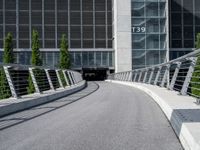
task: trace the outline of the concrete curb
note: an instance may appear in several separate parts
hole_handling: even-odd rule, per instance
[[[58,99],[69,95],[79,91],[83,89],[87,86],[87,82],[86,81],[82,81],[77,84],[65,89],[59,89],[56,91],[48,91],[43,93],[45,94],[35,94],[27,95],[20,99],[14,99],[2,100],[0,103],[0,117],[1,117],[17,112],[30,108],[36,106],[53,101]]]
[[[158,94],[157,94],[149,89],[141,85],[138,85],[131,82],[115,81],[111,80],[107,80],[107,82],[110,82],[124,85],[133,87],[139,89],[143,91],[153,98],[155,101],[160,107],[165,114],[167,118],[170,122],[182,145],[185,150],[200,150],[200,146],[198,142],[191,133],[189,127],[188,129],[187,123],[182,123],[181,119],[177,113],[175,113],[172,117],[173,109],[173,108],[168,105],[163,98],[159,97]]]

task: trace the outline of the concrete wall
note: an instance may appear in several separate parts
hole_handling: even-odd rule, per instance
[[[57,91],[51,91],[53,90],[46,91],[41,94],[36,93],[29,95],[22,96],[20,99],[16,99],[12,98],[0,101],[0,117],[1,117],[17,112],[27,109],[53,101],[57,100],[79,91],[83,89],[87,86],[87,82],[83,80],[75,85],[68,87],[64,89],[61,88],[56,90]]]
[[[132,70],[132,47],[131,28],[131,0],[113,0],[114,4],[114,23],[114,40],[115,58],[115,71],[118,72],[130,70]]]

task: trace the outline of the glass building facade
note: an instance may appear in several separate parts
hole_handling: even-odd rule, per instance
[[[114,59],[113,57],[114,53],[112,41],[113,40],[112,33],[112,0],[0,0],[0,49],[3,48],[3,40],[7,33],[11,32],[13,36],[13,45],[15,49],[16,61],[17,63],[30,64],[31,46],[31,34],[33,29],[38,31],[43,62],[45,65],[54,66],[58,66],[60,41],[62,34],[66,34],[68,38],[68,42],[71,55],[72,67],[80,68],[85,67],[102,67],[113,68],[114,64],[113,63]],[[87,61],[83,59],[87,57]],[[0,61],[2,56],[1,54]]]
[[[167,5],[166,0],[133,0],[131,1],[132,5],[132,57],[133,69],[147,67],[156,64],[163,63],[167,58],[167,53],[168,49],[167,42]]]
[[[13,36],[13,43],[15,50],[15,57],[16,63],[30,64],[31,50],[31,35],[33,28],[39,32],[39,38],[42,56],[43,60],[43,64],[50,66],[58,66],[60,41],[62,34],[67,34],[70,54],[73,69],[92,68],[108,68],[114,70],[119,66],[124,67],[124,62],[130,71],[131,66],[127,65],[132,63],[132,69],[141,68],[165,62],[169,59],[174,59],[192,51],[195,46],[196,35],[200,32],[200,0],[128,0],[123,3],[124,8],[119,6],[122,2],[118,0],[0,0],[0,61],[2,61],[3,45],[3,40],[8,32],[11,32]],[[118,52],[124,50],[128,50],[126,57],[131,58],[130,50],[132,53],[132,60],[127,61],[123,61],[124,57],[120,57],[124,54]],[[127,16],[122,15],[125,11]],[[119,3],[117,6],[113,3]],[[130,32],[132,36],[130,40]],[[130,17],[132,20],[130,24]],[[128,39],[123,39],[125,37]]]
[[[170,59],[174,59],[181,56],[186,54],[192,51],[195,47],[196,36],[200,31],[200,0],[171,0],[169,1],[169,5],[170,29]]]

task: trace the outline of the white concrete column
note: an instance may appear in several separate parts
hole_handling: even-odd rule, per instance
[[[114,19],[114,40],[115,58],[115,71],[118,72],[128,71],[132,70],[132,54],[131,27],[131,0],[114,0]]]

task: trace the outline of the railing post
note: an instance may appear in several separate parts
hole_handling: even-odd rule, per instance
[[[45,69],[45,71],[49,84],[51,89],[54,90],[55,90],[54,86],[49,73],[49,69]]]
[[[122,75],[123,73],[122,77],[123,75],[122,81],[125,81],[125,73],[123,71]]]
[[[117,73],[117,80],[121,81],[120,80],[120,75],[121,74]]]
[[[120,80],[118,72],[116,75],[116,79],[119,80]]]
[[[70,81],[71,85],[74,85],[73,78],[72,80],[71,72],[70,71],[66,71],[68,75],[68,77]]]
[[[139,78],[138,77],[138,82],[142,81],[141,80],[142,74],[144,72],[140,71]]]
[[[136,77],[137,79],[138,72],[136,70],[133,82],[136,82]]]
[[[161,72],[162,66],[160,66],[156,75],[155,82],[154,80],[154,85],[157,85],[158,80]]]
[[[60,87],[63,88],[64,88],[62,81],[60,77],[59,71],[61,70],[56,70],[55,69],[56,73]]]
[[[12,95],[14,98],[19,98],[18,94],[16,90],[11,76],[9,70],[9,68],[12,68],[9,66],[3,66],[7,81]]]
[[[118,73],[118,80],[121,81],[121,75],[122,74]]]
[[[66,75],[66,70],[62,70],[64,75],[65,80],[67,84],[67,86],[70,86],[69,83],[68,79]]]
[[[125,81],[126,77],[126,73],[123,73],[123,81]]]
[[[136,71],[132,71],[132,77],[131,81],[134,82],[135,72]]]
[[[192,61],[191,62],[189,69],[187,73],[187,77],[186,75],[185,80],[181,90],[181,94],[183,95],[187,95],[188,86],[189,86],[192,76],[193,72],[194,72],[194,68],[196,64],[197,60],[197,57],[192,57],[188,59]]]
[[[129,72],[126,72],[126,81],[128,81],[129,76]]]
[[[122,72],[121,75],[121,81],[123,81],[124,74]]]
[[[170,64],[169,63],[166,67],[166,68],[162,81],[160,86],[163,87],[164,87],[165,81],[167,80],[169,73]]]
[[[153,77],[154,72],[154,68],[152,68],[150,76],[148,83],[149,84],[150,84]]]
[[[40,89],[37,82],[36,78],[33,71],[34,68],[29,68],[29,72],[31,76],[32,80],[36,93],[41,93]]]
[[[127,74],[126,77],[126,81],[130,81],[129,80],[130,73],[129,72],[125,73]]]
[[[113,80],[118,80],[118,74],[116,74],[111,76],[115,76],[113,78]]]
[[[168,89],[171,90],[173,90],[176,80],[178,76],[179,71],[182,63],[180,62],[176,62],[177,65],[175,71],[171,80],[171,82]]]
[[[121,76],[120,80],[123,81],[123,73],[119,73],[122,75],[119,76]]]
[[[129,72],[129,77],[128,81],[131,82],[132,80],[132,71]]]
[[[125,72],[124,75],[124,81],[126,81],[127,77],[127,72]]]
[[[73,71],[72,76],[73,80],[75,84],[79,81],[76,80],[75,74]]]
[[[131,77],[131,81],[132,83],[135,75],[135,71],[131,71],[132,75]]]
[[[120,73],[120,81],[123,81],[123,73]]]
[[[124,76],[124,81],[126,81],[127,73],[125,71]]]
[[[146,81],[147,76],[148,72],[148,70],[145,70],[145,75],[144,76],[143,83],[147,82]]]
[[[74,84],[76,84],[79,80],[78,81],[76,80],[74,74],[76,73],[72,72],[71,71],[71,76]]]
[[[123,75],[123,81],[125,81],[126,74],[124,72]]]

